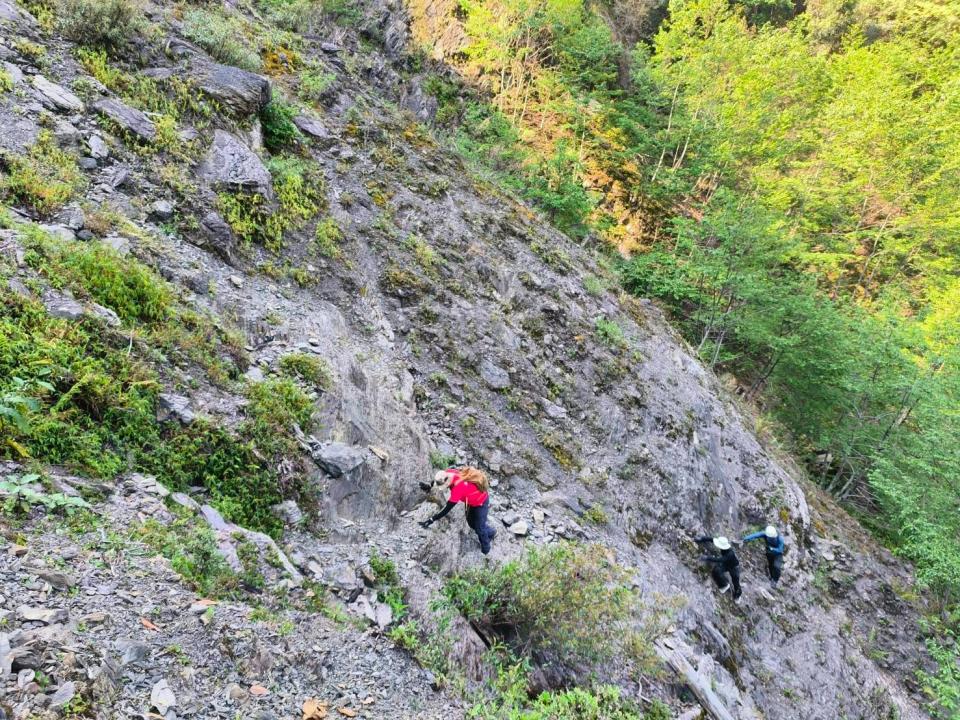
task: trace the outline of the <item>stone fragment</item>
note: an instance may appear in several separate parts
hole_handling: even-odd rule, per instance
[[[271,507],[272,512],[288,526],[299,526],[304,520],[304,514],[294,500],[287,500]]]
[[[53,132],[55,138],[61,147],[70,147],[76,145],[79,140],[80,134],[76,127],[70,122],[63,120],[58,120],[55,124]]]
[[[24,81],[24,75],[17,65],[6,61],[0,63],[0,65],[6,73],[14,87],[16,87]]]
[[[524,536],[528,535],[529,531],[529,527],[527,521],[521,520],[510,525],[508,529],[513,534],[517,536]]]
[[[272,178],[260,158],[235,136],[218,128],[215,132],[213,141],[198,171],[198,175],[215,191],[236,191],[257,193],[271,201],[273,197]]]
[[[170,201],[161,199],[151,204],[150,209],[150,216],[160,221],[166,221],[172,219],[174,212],[174,206]]]
[[[75,685],[72,681],[67,681],[60,686],[50,699],[49,707],[53,709],[59,708],[68,704],[74,697],[76,693]]]
[[[97,102],[93,105],[93,109],[110,119],[123,129],[133,134],[140,140],[146,142],[152,142],[156,136],[156,127],[144,113],[129,106],[113,98],[109,98]]]
[[[233,113],[243,117],[257,115],[271,100],[271,84],[267,78],[235,67],[213,63],[209,63],[195,69],[194,78],[197,85],[202,91]]]
[[[165,715],[169,709],[176,706],[177,702],[176,697],[165,678],[155,684],[152,689],[150,699],[151,707],[155,708],[161,715]]]
[[[33,76],[32,83],[40,95],[41,102],[49,108],[65,112],[81,112],[85,109],[83,102],[75,95],[61,86],[50,81],[42,75],[38,74]]]
[[[316,118],[306,115],[297,115],[293,121],[297,128],[314,140],[322,147],[329,147],[337,142],[336,136],[332,134],[322,121]]]
[[[365,448],[343,444],[338,442],[311,444],[311,454],[313,458],[322,469],[334,478],[349,474],[364,464],[367,452]]]
[[[110,154],[109,147],[101,136],[97,134],[93,134],[87,140],[87,144],[91,157],[96,160],[100,160],[108,158]]]
[[[76,580],[72,575],[62,572],[47,570],[37,570],[37,576],[57,589],[66,590],[76,586]]]
[[[226,262],[231,262],[236,245],[236,239],[230,226],[216,211],[209,211],[200,219],[200,231],[204,244],[221,256]]]
[[[68,621],[68,612],[64,609],[45,608],[38,606],[32,606],[22,605],[17,610],[17,614],[20,620],[39,622],[49,625],[55,623],[61,623]]]
[[[121,640],[116,643],[116,650],[121,653],[121,658],[120,665],[124,666],[141,663],[149,660],[152,653],[150,645],[142,642],[130,640]]]
[[[511,387],[511,381],[508,373],[503,369],[496,365],[488,358],[484,358],[481,362],[480,367],[480,374],[487,386],[494,390],[503,390]]]
[[[184,396],[171,393],[162,393],[158,396],[157,413],[157,420],[160,422],[166,422],[172,420],[178,422],[183,425],[189,425],[194,421],[195,415],[190,406],[190,399]]]

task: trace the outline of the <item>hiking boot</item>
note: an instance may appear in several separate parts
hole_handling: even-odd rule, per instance
[[[497,535],[497,530],[493,528],[491,528],[489,534],[489,541],[492,542],[495,538]]]
[[[730,588],[730,584],[728,584],[718,590],[720,594],[727,592]]]
[[[770,583],[770,587],[773,591],[774,590],[778,587],[778,581],[776,580],[771,580]]]
[[[733,601],[735,604],[739,604],[742,597],[742,594],[738,595],[733,596]]]

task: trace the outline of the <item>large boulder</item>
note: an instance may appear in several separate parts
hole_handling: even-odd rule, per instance
[[[235,67],[211,63],[194,68],[195,83],[207,95],[238,116],[247,116],[256,115],[271,100],[271,84],[267,78]]]
[[[332,477],[337,478],[348,476],[363,465],[367,456],[367,450],[361,447],[353,446],[337,442],[312,444],[311,451],[312,457],[322,469]]]
[[[93,109],[142,141],[151,142],[156,138],[156,126],[144,113],[129,106],[115,99],[111,98],[97,102],[93,105]]]
[[[215,252],[228,262],[232,263],[237,240],[229,224],[216,212],[211,209],[201,218],[199,228],[202,245]]]
[[[272,201],[273,197],[272,180],[270,174],[259,157],[235,136],[218,128],[215,132],[213,143],[198,171],[199,176],[215,191],[236,191],[257,193]]]

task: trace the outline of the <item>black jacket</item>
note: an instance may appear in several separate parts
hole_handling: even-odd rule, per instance
[[[739,560],[732,546],[730,549],[719,551],[719,555],[714,554],[701,556],[701,561],[717,564],[726,572],[739,567]],[[699,538],[695,541],[699,544],[712,543],[714,538],[707,536]]]

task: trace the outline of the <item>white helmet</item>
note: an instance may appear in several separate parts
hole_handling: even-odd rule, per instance
[[[778,534],[777,528],[773,525],[768,525],[765,529],[765,533],[766,537],[771,538],[777,538]]]
[[[447,472],[443,470],[440,470],[435,473],[434,478],[435,483],[441,483],[447,479]]]
[[[731,543],[726,537],[720,536],[713,538],[713,544],[720,550],[726,550],[731,548]]]

